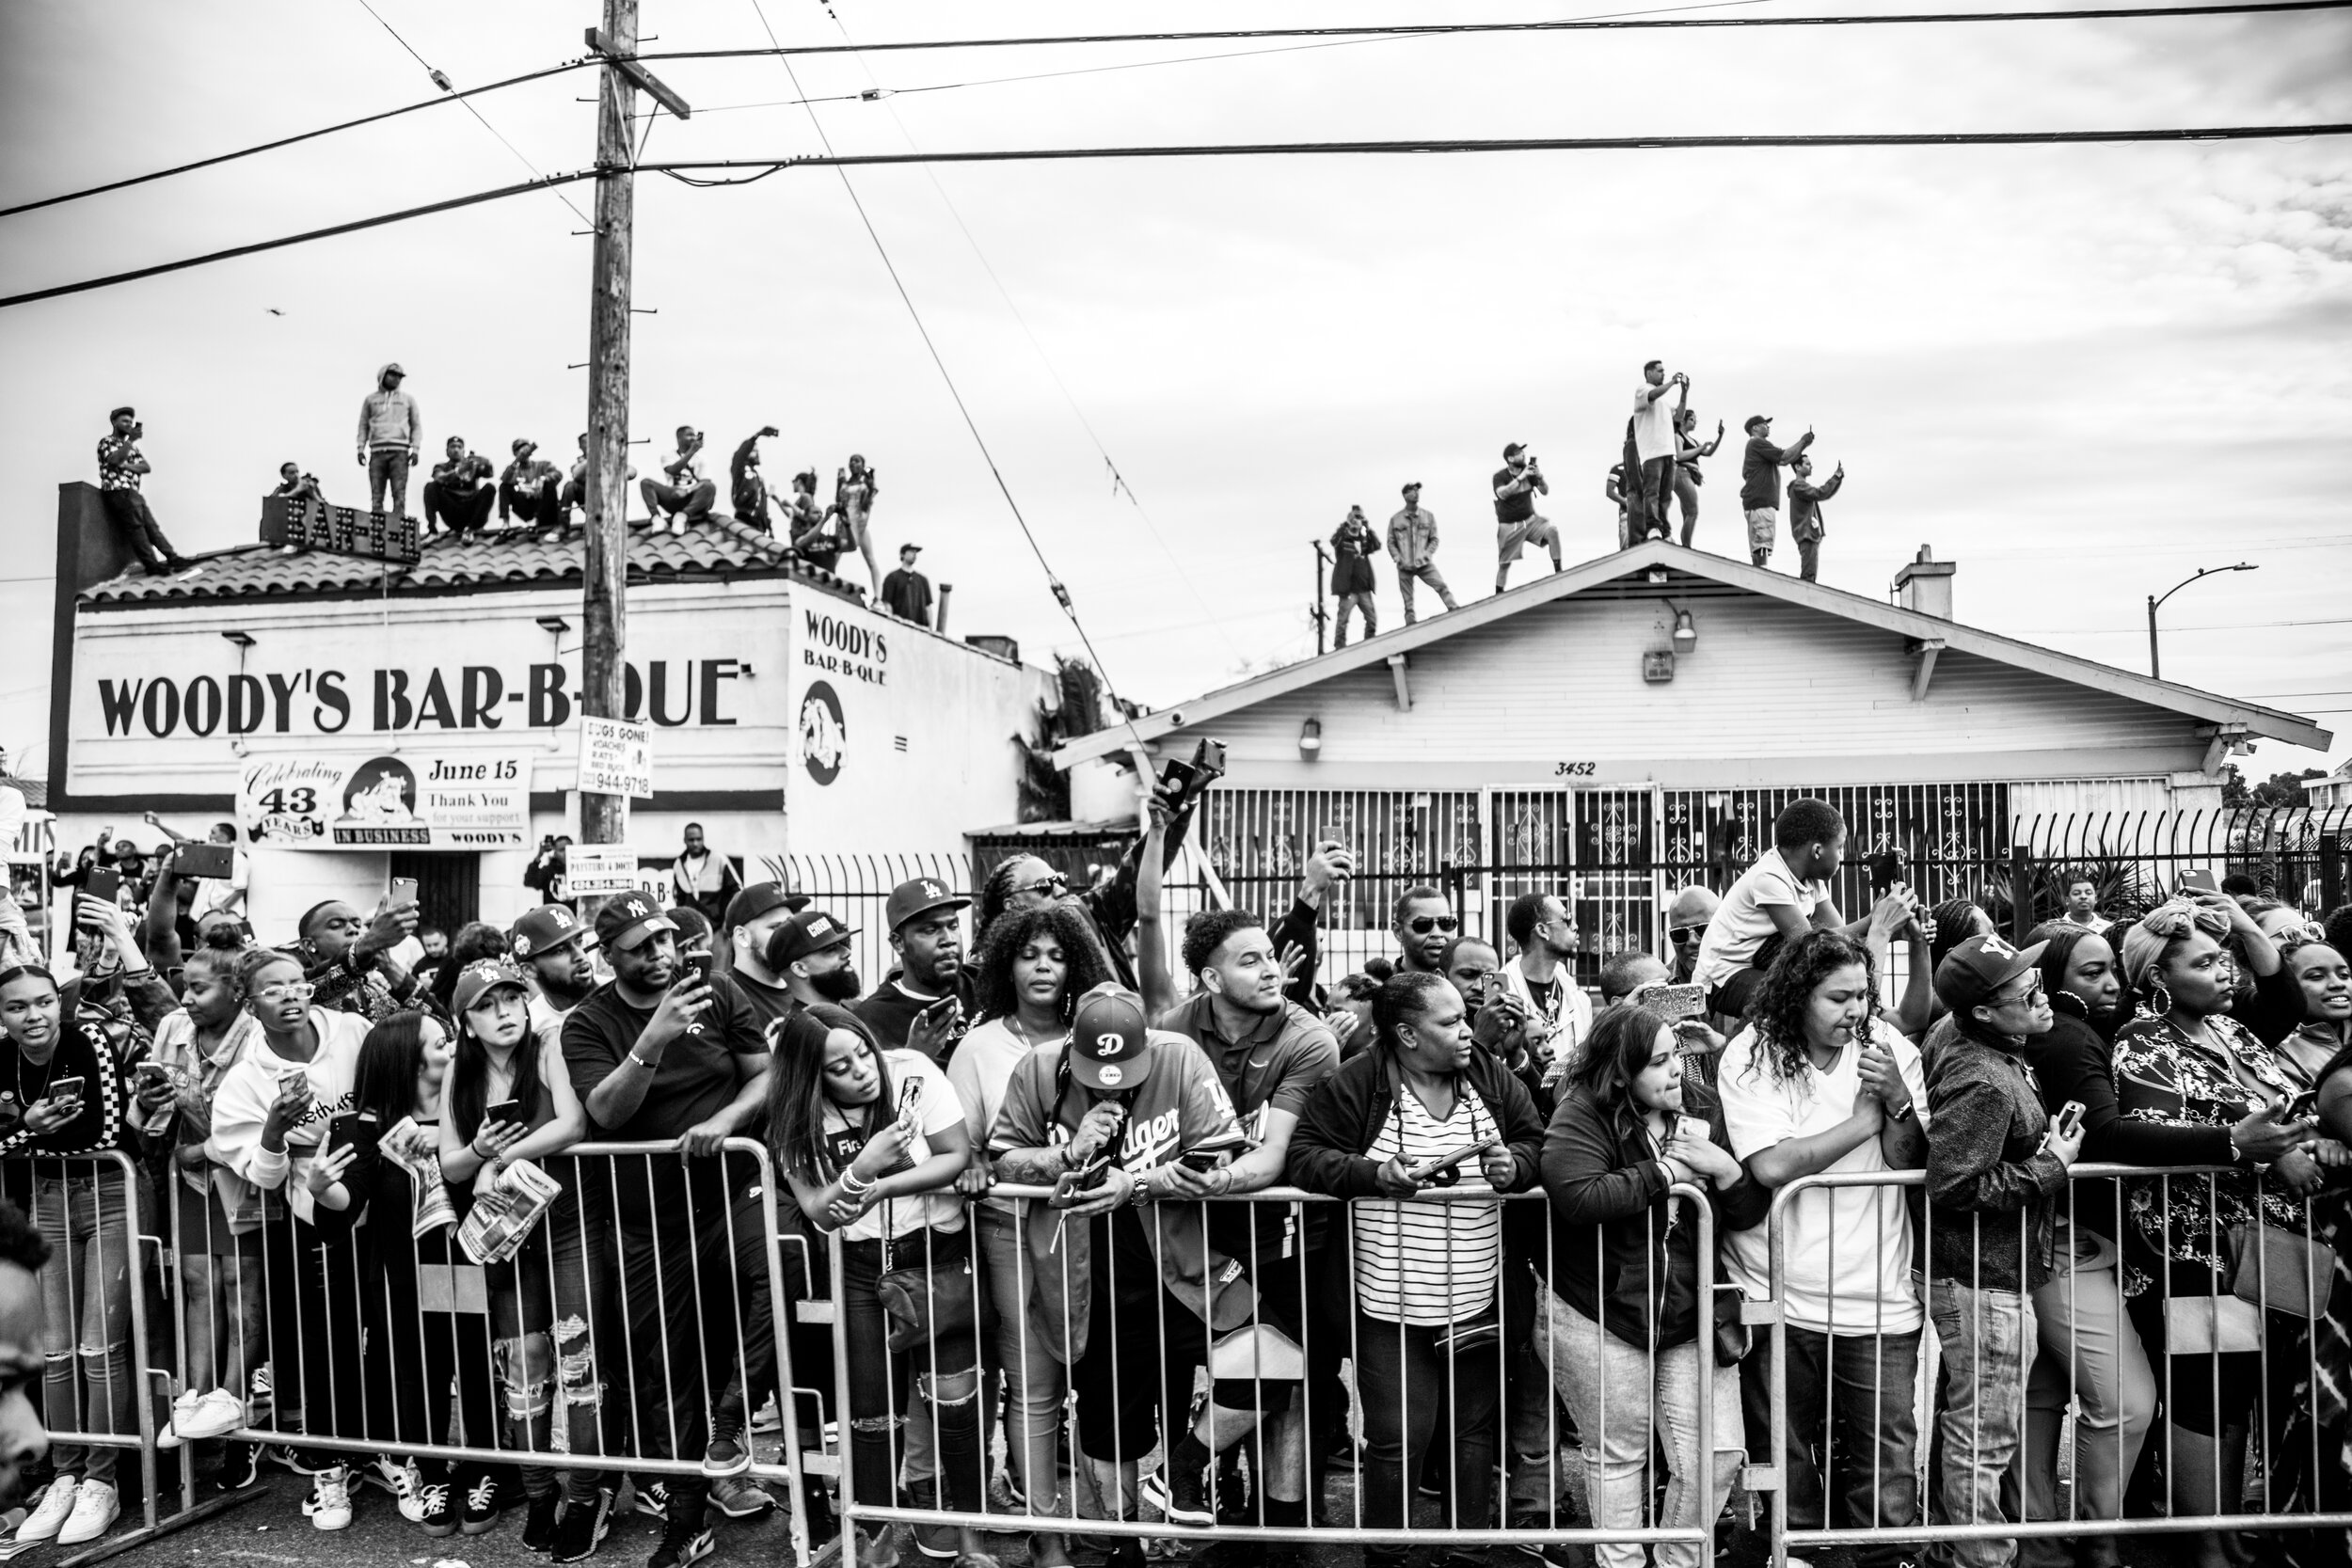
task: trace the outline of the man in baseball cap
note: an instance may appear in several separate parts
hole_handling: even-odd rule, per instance
[[[1073,1079],[1090,1089],[1107,1093],[1126,1093],[1141,1087],[1152,1073],[1152,1055],[1146,1050],[1148,1025],[1143,1004],[1134,993],[1104,983],[1082,996],[1073,1017],[1069,1059]]]
[[[565,904],[548,904],[529,911],[516,922],[509,934],[509,953],[529,976],[533,986],[532,1022],[543,1047],[560,1049],[561,1020],[590,994],[604,978],[591,951],[590,931]]]
[[[763,1026],[792,1012],[798,1005],[781,974],[768,967],[767,950],[773,934],[811,902],[806,895],[788,892],[781,881],[766,880],[744,887],[726,905],[721,921],[719,949],[726,955],[727,973],[749,999]]]
[[[897,967],[873,994],[856,1003],[852,1008],[874,1031],[884,1046],[911,1048],[935,1060],[944,1060],[977,1014],[977,990],[971,972],[962,964],[961,911],[973,901],[940,879],[919,878],[901,882],[889,896],[885,916]]]
[[[2038,980],[2038,965],[2047,942],[2018,948],[1995,933],[1969,938],[1948,953],[1934,971],[1933,983],[1937,996],[1957,1019],[1963,1031],[2019,1037],[2045,1032],[2050,1025],[2050,1010]],[[2041,1016],[2040,1027],[2024,1027],[2031,1014]],[[1982,1030],[1968,1030],[1971,1022],[1982,1025]]]
[[[676,931],[676,925],[643,892],[631,892],[612,898],[597,911],[594,927],[598,945],[609,954],[632,952],[649,937]]]
[[[808,909],[792,915],[771,934],[765,956],[768,968],[781,978],[796,1007],[825,1002],[846,1005],[857,997],[860,986],[850,950],[850,941],[857,932],[826,911]]]

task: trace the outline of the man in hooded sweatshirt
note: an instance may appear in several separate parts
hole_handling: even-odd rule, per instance
[[[401,388],[405,372],[396,361],[380,369],[375,389],[363,399],[357,432],[358,462],[368,471],[372,511],[382,514],[388,486],[393,498],[392,515],[405,515],[407,476],[412,466],[421,459],[421,420],[415,398]]]

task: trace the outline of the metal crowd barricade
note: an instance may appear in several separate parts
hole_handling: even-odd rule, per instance
[[[1345,1518],[1320,1524],[1318,1432],[1354,1435],[1366,1430],[1360,1338],[1374,1322],[1357,1311],[1356,1273],[1336,1270],[1342,1254],[1327,1235],[1318,1246],[1310,1242],[1313,1217],[1353,1227],[1357,1207],[1389,1200],[1342,1200],[1282,1187],[1219,1198],[1162,1200],[1139,1211],[1155,1225],[1161,1213],[1195,1219],[1203,1239],[1215,1236],[1210,1215],[1240,1206],[1251,1212],[1247,1259],[1224,1255],[1245,1264],[1258,1294],[1248,1322],[1209,1332],[1171,1295],[1160,1268],[1145,1305],[1154,1308],[1139,1354],[1128,1359],[1110,1348],[1107,1392],[1115,1415],[1123,1411],[1136,1371],[1157,1380],[1164,1366],[1177,1369],[1174,1382],[1140,1394],[1159,1404],[1148,1444],[1127,1444],[1114,1420],[1110,1455],[1088,1455],[1071,1406],[1086,1400],[1078,1356],[1040,1366],[1028,1331],[1044,1323],[1066,1348],[1078,1319],[1068,1288],[1070,1230],[1050,1235],[1042,1247],[1025,1239],[1023,1225],[1043,1221],[1049,1188],[997,1184],[984,1199],[963,1203],[961,1220],[975,1260],[968,1275],[951,1259],[931,1264],[921,1322],[958,1325],[870,1366],[875,1339],[853,1350],[852,1335],[882,1332],[871,1303],[850,1300],[847,1249],[839,1230],[829,1235],[837,1411],[843,1441],[837,1463],[842,1560],[855,1561],[855,1529],[904,1525],[1112,1536],[1317,1544],[1508,1545],[1684,1544],[1711,1557],[1714,1521],[1731,1487],[1716,1485],[1715,1378],[1738,1373],[1713,1363],[1714,1222],[1705,1192],[1683,1183],[1670,1189],[1679,1223],[1692,1224],[1701,1264],[1695,1279],[1696,1354],[1705,1372],[1697,1403],[1695,1444],[1702,1500],[1693,1522],[1677,1528],[1657,1521],[1646,1484],[1638,1505],[1648,1524],[1613,1529],[1564,1522],[1560,1456],[1564,1434],[1547,1325],[1553,1307],[1554,1244],[1546,1195],[1541,1189],[1502,1196],[1429,1188],[1408,1203],[1495,1205],[1502,1213],[1531,1209],[1542,1239],[1515,1245],[1509,1225],[1500,1225],[1491,1307],[1499,1331],[1489,1415],[1495,1448],[1495,1517],[1466,1518],[1451,1476],[1440,1525],[1413,1524],[1416,1475],[1403,1474],[1400,1524],[1379,1528],[1366,1524],[1365,1459],[1359,1453],[1352,1508]],[[990,1299],[1001,1283],[1009,1299],[996,1302],[1000,1333],[1007,1305],[1025,1309],[1002,1356],[978,1349],[987,1371],[1009,1376],[1006,1410],[1008,1452],[1027,1493],[1020,1512],[943,1506],[946,1476],[909,1499],[896,1495],[908,1457],[899,1434],[934,1418],[899,1382],[944,1371],[937,1342],[987,1321]],[[1178,1420],[1195,1427],[1193,1397],[1201,1399],[1211,1416],[1237,1410],[1216,1401],[1220,1384],[1248,1384],[1256,1428],[1216,1449],[1240,1444],[1251,1466],[1248,1519],[1204,1528],[1140,1517],[1127,1470],[1157,1452],[1164,1471]],[[1302,1439],[1304,1527],[1269,1526],[1265,1510],[1269,1442],[1264,1420],[1294,1409]],[[1266,1326],[1296,1336],[1305,1374],[1295,1397],[1280,1391],[1269,1406],[1267,1385],[1290,1380],[1268,1368],[1266,1342],[1251,1331],[1247,1377],[1225,1377],[1192,1356],[1198,1348],[1213,1357],[1239,1334]],[[1468,1434],[1447,1430],[1465,1399],[1456,1370],[1484,1348],[1461,1349],[1449,1342],[1442,1351],[1443,1386],[1436,1427],[1418,1450],[1407,1442],[1406,1462],[1451,1454]],[[885,1435],[891,1497],[861,1496],[853,1449],[859,1428]],[[1115,1237],[1106,1259],[1096,1250],[1088,1261],[1092,1293],[1129,1303],[1137,1293],[1120,1283],[1120,1271],[1152,1264],[1122,1257]],[[1536,1263],[1529,1247],[1541,1247],[1541,1274],[1529,1279],[1536,1307],[1531,1323],[1513,1324],[1508,1273]],[[1045,1498],[1029,1454],[1048,1463],[1065,1434],[1072,1462],[1072,1489],[1050,1513],[1040,1507],[1061,1490],[1057,1466]],[[1652,1337],[1641,1393],[1650,1418],[1641,1440],[1642,1466],[1646,1471],[1651,1435],[1667,1436],[1657,1411],[1659,1349]],[[1061,1272],[1060,1322],[1048,1307],[1033,1307],[1039,1255]],[[1081,1513],[1090,1465],[1107,1465],[1113,1491]],[[1115,1310],[1093,1316],[1085,1361],[1104,1349],[1098,1336],[1118,1327]],[[1279,1210],[1279,1257],[1265,1257],[1259,1214]],[[882,1393],[881,1416],[854,1417],[861,1386]],[[1317,1409],[1316,1401],[1339,1398],[1341,1361],[1354,1367],[1343,1409]],[[898,1244],[890,1266],[904,1268],[922,1242],[918,1231]],[[990,1440],[984,1379],[979,1482],[985,1484]],[[1010,1224],[983,1218],[990,1199],[1013,1206]],[[1607,1431],[1612,1390],[1604,1380],[1598,1418]],[[1216,1510],[1220,1481],[1212,1464],[1207,1502]],[[1028,1417],[1048,1411],[1052,1429],[1033,1432]],[[1103,1371],[1089,1369],[1086,1385],[1101,1399]],[[1204,1283],[1217,1269],[1216,1257],[1205,1257],[1200,1270]],[[1514,1326],[1534,1334],[1525,1347],[1513,1344]],[[1399,1387],[1399,1430],[1411,1391]],[[1514,1515],[1539,1514],[1541,1525],[1513,1524]],[[946,1291],[967,1291],[969,1305],[946,1301]],[[1318,1380],[1318,1361],[1327,1357],[1330,1378]],[[1453,1227],[1448,1227],[1448,1277],[1452,1276]],[[1039,1378],[1054,1386],[1041,1395],[1035,1390]]]
[[[2248,1287],[2232,1279],[2251,1259],[2258,1303],[2288,1303],[2288,1317],[2313,1320],[2326,1308],[2332,1280],[2307,1270],[2302,1280],[2270,1278],[2271,1252],[2260,1244],[2248,1248],[2223,1232],[2214,1196],[2219,1177],[2249,1178],[2243,1167],[2151,1166],[2076,1163],[2058,1209],[2053,1274],[2043,1290],[2065,1315],[2063,1405],[2077,1432],[2071,1449],[2077,1462],[2063,1517],[2032,1518],[2034,1449],[2031,1386],[2037,1359],[2054,1354],[2047,1327],[2024,1345],[2017,1370],[2018,1445],[2002,1476],[2003,1518],[1983,1519],[1972,1497],[1957,1498],[1941,1490],[1945,1368],[1932,1302],[1932,1243],[1939,1226],[1967,1225],[1976,1240],[2013,1226],[2020,1245],[2028,1242],[2027,1217],[1936,1207],[1922,1170],[1823,1173],[1798,1178],[1776,1191],[1768,1221],[1772,1299],[1746,1304],[1749,1322],[1771,1325],[1770,1453],[1753,1456],[1747,1485],[1771,1495],[1772,1568],[1785,1568],[1791,1555],[1819,1547],[2143,1536],[2210,1531],[2352,1529],[2352,1512],[2309,1509],[2284,1513],[2273,1506],[2282,1464],[2308,1459],[2313,1478],[2328,1474],[2320,1432],[2312,1422],[2307,1452],[2281,1445],[2291,1411],[2278,1408],[2283,1376],[2317,1377],[2317,1344],[2308,1328],[2289,1349],[2272,1342],[2282,1319],[2279,1308],[2225,1314],[2221,1304]],[[1900,1287],[1916,1292],[1923,1321],[1916,1374],[1908,1391],[1916,1436],[1908,1465],[1921,1503],[1911,1526],[1837,1525],[1836,1377],[1825,1376],[1819,1427],[1822,1525],[1799,1527],[1790,1524],[1788,1280],[1790,1217],[1806,1196],[1852,1188],[1874,1189],[1877,1202],[1908,1201],[1908,1189],[1921,1189],[1915,1216],[1915,1274]],[[2224,1422],[2214,1417],[2216,1513],[2174,1513],[2170,1499],[2138,1517],[2129,1516],[2122,1503],[2133,1471],[2122,1418],[2116,1424],[2116,1509],[2111,1514],[2083,1512],[2080,1423],[2087,1415],[2076,1331],[2085,1305],[2106,1307],[2110,1300],[2120,1359],[2126,1344],[2144,1355],[2155,1393],[2142,1444],[2158,1445],[2166,1477],[2176,1474],[2176,1415],[2184,1390],[2204,1392],[2217,1413],[2226,1379],[2243,1375],[2244,1368],[2224,1373],[2224,1354],[2253,1358],[2252,1416],[2246,1436],[2263,1469],[2247,1471],[2235,1498],[2218,1496],[2230,1463],[2224,1456]],[[2196,1205],[2201,1183],[2207,1256],[2231,1262],[2205,1264],[2217,1289],[2211,1296],[2175,1292],[2169,1275],[2160,1268],[2134,1268],[2132,1187],[2175,1224],[2177,1198]],[[2141,1329],[2152,1313],[2163,1323],[2181,1304],[2211,1323],[2217,1342],[2223,1319],[2251,1327],[2252,1348],[2213,1354],[2148,1341]],[[2077,1262],[2070,1243],[2094,1215],[2105,1220],[2111,1243],[2095,1263]],[[1830,1324],[1831,1335],[1884,1339],[1883,1304],[1877,1321]],[[2156,1301],[2136,1313],[2126,1307],[2126,1272],[2137,1273]],[[2076,1275],[2112,1268],[2115,1280],[2086,1298]],[[2295,1233],[2265,1219],[2257,1203],[2252,1239]],[[2265,1509],[2245,1510],[2246,1482],[2260,1476]],[[2308,1195],[2298,1200],[2305,1233],[2312,1236],[2315,1200]],[[1971,1399],[1970,1451],[1982,1432],[1980,1401]],[[1969,1291],[1982,1291],[1982,1251],[1973,1251]],[[2165,1362],[2201,1354],[2209,1366],[2168,1370]],[[1834,1230],[1821,1260],[1830,1279],[1836,1274]],[[1870,1455],[1872,1493],[1883,1491],[1879,1454]],[[1873,1402],[1883,1413],[1888,1389],[1873,1388]],[[2063,1432],[2047,1463],[2059,1465]],[[1983,1304],[1967,1303],[1979,1314],[1976,1328],[1983,1327]],[[2137,1262],[2153,1263],[2143,1247]]]
[[[570,1170],[576,1202],[542,1216],[515,1258],[487,1269],[468,1261],[452,1225],[402,1236],[339,1232],[328,1212],[302,1228],[282,1210],[261,1222],[259,1248],[231,1236],[213,1260],[259,1253],[205,1308],[245,1342],[191,1344],[187,1291],[174,1291],[181,1387],[224,1386],[247,1401],[246,1422],[225,1436],[328,1454],[542,1467],[556,1472],[598,1471],[605,1486],[701,1473],[700,1454],[723,1392],[740,1405],[737,1433],[749,1450],[751,1419],[763,1396],[775,1391],[789,1421],[792,1379],[787,1293],[809,1289],[804,1259],[785,1266],[774,1172],[762,1144],[731,1137],[722,1155],[682,1156],[675,1142],[580,1144],[546,1163]],[[744,1479],[781,1484],[796,1560],[811,1559],[800,1446],[787,1435],[777,1462],[752,1465]],[[181,1206],[211,1202],[174,1176],[171,1209],[175,1237],[186,1237]],[[764,1338],[750,1330],[763,1295],[770,1322]],[[708,1212],[705,1181],[725,1196],[718,1212]],[[558,1241],[580,1272],[570,1276],[558,1266]],[[765,1282],[745,1278],[747,1259],[757,1263]]]

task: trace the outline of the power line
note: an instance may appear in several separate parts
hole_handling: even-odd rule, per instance
[[[2352,121],[2315,124],[2099,131],[1512,138],[1111,147],[909,153],[797,155],[762,159],[685,160],[638,165],[638,172],[662,173],[690,183],[748,183],[787,168],[1253,156],[1773,149],[1811,148],[2010,146],[2297,139],[2352,135]],[[417,218],[596,177],[594,168],[578,170],[101,277],[0,297],[1,309],[77,293]],[[737,181],[696,182],[687,171],[757,170]]]
[[[2,218],[66,203],[233,162],[311,140],[577,70],[596,62],[582,58],[366,116],[186,163],[0,209]]]
[[[1050,591],[1084,645],[1116,708],[1125,715],[1109,671],[1089,639],[1068,589],[1052,568],[1020,508],[921,315],[855,189],[845,166],[837,160],[833,164],[848,195],[945,386],[1049,584]],[[829,158],[833,155],[831,142],[812,106],[808,111],[811,123]],[[759,0],[749,1],[771,44],[776,39]],[[796,92],[803,91],[787,56],[779,55]],[[1126,724],[1139,747],[1144,743],[1131,718]]]
[[[2267,3],[2157,7],[2113,7],[2045,11],[1936,12],[1794,17],[1664,18],[1640,14],[1628,18],[1584,18],[1550,21],[1197,30],[914,40],[875,44],[774,46],[769,49],[683,50],[641,54],[643,60],[737,58],[772,55],[798,55],[1120,43],[1187,42],[1293,38],[1322,39],[1422,38],[1502,33],[1843,26],[2119,20],[2291,13],[2344,9],[2352,0],[2271,0]]]

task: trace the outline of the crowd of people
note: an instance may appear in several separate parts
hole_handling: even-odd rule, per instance
[[[277,932],[178,871],[178,834],[144,866],[145,897],[92,895],[83,857],[71,961],[49,962],[0,902],[0,1175],[43,1242],[39,1372],[56,1448],[17,1461],[34,1489],[18,1540],[94,1541],[122,1511],[121,1449],[76,1436],[135,1431],[128,1301],[144,1285],[132,1216],[172,1235],[182,1326],[165,1434],[234,1489],[274,1462],[308,1474],[312,1525],[344,1528],[366,1480],[427,1534],[483,1533],[519,1508],[523,1543],[565,1562],[592,1557],[622,1501],[663,1522],[649,1568],[679,1568],[712,1550],[714,1521],[776,1506],[749,1467],[760,1434],[813,1449],[836,1421],[852,1497],[940,1514],[907,1528],[922,1556],[985,1568],[993,1533],[1025,1530],[1030,1563],[1066,1566],[1099,1520],[1199,1540],[1199,1561],[1297,1563],[1319,1526],[1511,1528],[1546,1561],[1569,1560],[1544,1534],[1589,1521],[1608,1568],[1701,1564],[1744,1462],[1777,1466],[1792,1528],[1867,1528],[1861,1563],[1921,1562],[1923,1525],[1986,1527],[1936,1546],[1953,1563],[2118,1564],[2130,1557],[2103,1521],[2235,1514],[2255,1484],[2274,1514],[2343,1509],[2352,1480],[2352,909],[2329,918],[2192,879],[2155,908],[2109,922],[2090,895],[2015,944],[1967,899],[1925,908],[1898,881],[1860,912],[1835,904],[1847,825],[1817,799],[1783,810],[1770,848],[1726,890],[1680,889],[1666,912],[1670,951],[1601,954],[1597,1004],[1578,985],[1572,906],[1540,891],[1509,905],[1499,949],[1427,886],[1395,901],[1395,954],[1343,976],[1320,973],[1322,909],[1355,868],[1343,845],[1318,845],[1287,908],[1207,911],[1168,930],[1159,881],[1190,805],[1154,799],[1146,831],[1111,879],[1076,892],[1045,860],[1015,854],[969,892],[917,878],[888,896],[889,973],[867,984],[842,917],[688,839],[669,888],[424,936],[412,902],[320,903]],[[2343,1532],[2280,1537],[2291,1562],[2343,1561]],[[899,1529],[860,1527],[851,1561],[898,1561]],[[835,1530],[833,1495],[811,1474],[798,1501],[820,1535]],[[2078,1162],[2213,1171],[2074,1180]],[[1740,1306],[1777,1303],[1785,1367]],[[2199,1568],[2237,1561],[2234,1536],[2192,1537]],[[1140,1533],[1108,1533],[1109,1561],[1141,1563]],[[1408,1561],[1409,1537],[1367,1545],[1370,1565]],[[1581,1454],[1581,1496],[1563,1497],[1567,1450]],[[1931,1333],[1942,1371],[1917,1399]]]
[[[1676,542],[1671,513],[1680,509],[1679,545],[1692,547],[1700,510],[1701,463],[1715,455],[1725,435],[1722,420],[1709,440],[1698,439],[1696,413],[1689,406],[1690,378],[1654,359],[1645,364],[1624,434],[1621,460],[1609,468],[1603,494],[1616,510],[1616,548],[1623,549],[1649,538]],[[1361,615],[1366,637],[1377,634],[1375,558],[1385,552],[1395,564],[1404,624],[1415,624],[1415,585],[1431,588],[1448,610],[1459,606],[1434,560],[1440,542],[1435,514],[1421,505],[1421,483],[1403,485],[1404,506],[1391,517],[1385,534],[1375,531],[1360,505],[1353,505],[1329,540],[1335,646],[1345,647],[1351,617]],[[1798,547],[1801,578],[1816,581],[1825,525],[1824,503],[1839,492],[1845,476],[1842,463],[1818,483],[1808,449],[1816,438],[1811,429],[1785,450],[1772,441],[1772,417],[1756,414],[1744,420],[1740,500],[1751,563],[1767,567],[1778,539],[1783,467],[1792,470],[1788,489],[1789,536]],[[1550,489],[1537,458],[1521,442],[1503,448],[1503,465],[1488,480],[1496,518],[1495,594],[1507,590],[1510,573],[1531,544],[1547,549],[1554,573],[1564,568],[1561,530],[1535,508]]]
[[[879,493],[878,474],[861,453],[837,469],[833,499],[820,505],[815,467],[794,474],[788,495],[771,492],[760,471],[760,440],[780,435],[771,424],[744,438],[729,457],[727,499],[734,522],[779,539],[796,559],[831,573],[847,554],[863,559],[874,602],[901,618],[931,626],[932,587],[914,565],[918,544],[901,545],[898,568],[885,575],[874,541],[871,519]],[[503,468],[455,434],[444,439],[444,458],[429,467],[421,488],[424,536],[470,537],[496,529],[534,533],[543,542],[561,542],[586,513],[587,436],[581,433],[568,471],[539,456],[539,444],[525,436],[513,438]],[[163,532],[143,489],[151,466],[138,446],[146,433],[134,406],[114,408],[97,451],[102,503],[121,542],[151,575],[194,576],[204,568],[182,556]],[[375,388],[363,399],[357,430],[357,459],[367,477],[370,511],[406,515],[409,480],[425,463],[421,417],[403,367],[394,361],[379,369]],[[713,515],[720,499],[704,433],[681,425],[655,477],[626,476],[645,506],[645,525],[653,534],[678,533]],[[287,462],[271,495],[295,501],[326,500],[320,481],[295,462]]]

